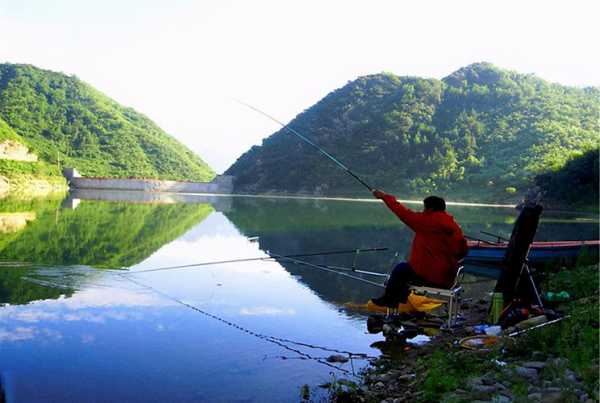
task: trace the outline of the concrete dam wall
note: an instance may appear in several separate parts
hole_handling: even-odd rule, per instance
[[[118,190],[131,190],[147,192],[199,193],[218,194],[228,194],[232,192],[233,188],[233,177],[222,175],[217,176],[210,182],[189,182],[148,179],[130,179],[108,178],[93,178],[81,177],[75,168],[64,168],[63,173],[68,182],[70,187],[76,189],[95,189]]]

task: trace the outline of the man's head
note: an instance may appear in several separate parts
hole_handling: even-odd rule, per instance
[[[444,199],[436,196],[429,196],[423,200],[425,210],[434,211],[445,211],[446,209],[446,204]]]

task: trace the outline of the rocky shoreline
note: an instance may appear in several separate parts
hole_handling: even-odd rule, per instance
[[[394,403],[409,401],[422,402],[571,402],[599,402],[599,345],[598,314],[599,310],[598,285],[598,265],[582,267],[554,274],[544,281],[547,288],[554,289],[568,285],[572,287],[569,291],[576,297],[555,307],[571,317],[559,322],[515,337],[501,336],[495,346],[485,350],[472,350],[461,347],[458,341],[473,334],[473,326],[466,326],[453,332],[440,332],[432,337],[431,342],[423,345],[411,345],[400,339],[386,341],[381,357],[374,359],[362,375],[362,383],[353,388],[340,388],[330,400],[337,402]],[[488,304],[482,300],[472,305],[465,315],[473,323],[484,322]]]
[[[545,361],[501,360],[489,360],[496,366],[483,374],[470,377],[457,389],[443,395],[442,400],[456,402],[473,402],[477,401],[496,402],[535,401],[548,403],[553,402],[576,401],[589,403],[598,401],[598,396],[590,396],[586,390],[581,378],[573,371],[567,367],[567,360],[560,357],[543,357],[543,353],[535,351],[533,355],[538,356]],[[423,387],[423,373],[429,369],[417,360],[413,365],[408,360],[401,362],[394,362],[386,358],[382,358],[373,362],[371,368],[364,374],[364,384],[355,392],[346,396],[338,396],[339,401],[394,403],[409,401],[430,401]],[[459,353],[468,356],[468,351]],[[561,372],[562,376],[554,377]]]

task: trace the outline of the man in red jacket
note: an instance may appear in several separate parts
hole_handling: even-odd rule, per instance
[[[409,284],[429,285],[441,288],[450,288],[455,280],[459,260],[466,256],[468,249],[466,240],[460,227],[446,211],[446,205],[444,199],[434,196],[430,196],[424,199],[424,210],[420,212],[412,211],[397,201],[395,197],[375,189],[372,194],[377,198],[383,200],[389,209],[402,221],[415,232],[408,263],[400,263],[394,269],[389,279],[383,296],[372,300],[376,305],[396,308],[399,303],[406,303],[409,293]]]

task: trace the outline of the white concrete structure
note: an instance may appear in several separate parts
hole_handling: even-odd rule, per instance
[[[93,178],[81,177],[75,168],[66,168],[62,171],[71,188],[80,189],[97,189],[120,190],[131,190],[149,192],[199,193],[220,194],[227,194],[232,192],[233,188],[233,178],[230,176],[217,176],[210,182],[193,182],[171,181],[148,179],[130,179],[108,178]]]

